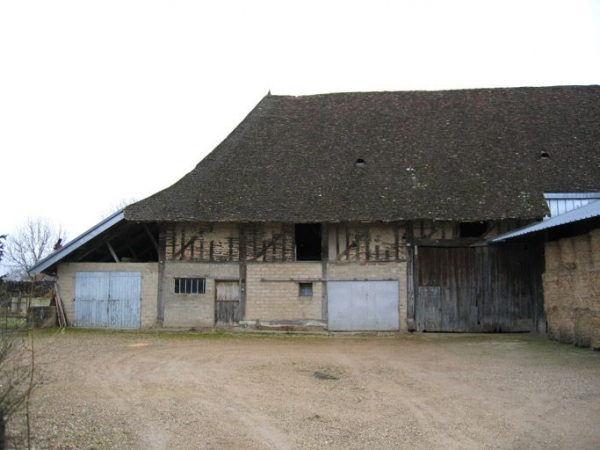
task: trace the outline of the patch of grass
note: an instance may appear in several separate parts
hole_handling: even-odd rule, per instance
[[[27,328],[27,323],[26,318],[22,317],[2,317],[0,320],[0,329],[13,331]]]
[[[323,335],[299,334],[291,332],[281,333],[263,333],[236,331],[236,332],[209,329],[203,330],[187,330],[151,329],[122,330],[116,329],[88,328],[66,328],[64,334],[75,336],[80,335],[113,336],[148,338],[155,338],[179,340],[255,340],[278,339],[304,339],[309,338],[313,339],[317,337],[326,338],[329,336]],[[48,333],[56,332],[57,329],[49,329]]]

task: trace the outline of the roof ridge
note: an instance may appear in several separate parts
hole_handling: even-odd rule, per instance
[[[590,84],[588,85],[560,85],[538,86],[508,86],[461,88],[437,89],[420,89],[398,90],[357,91],[326,92],[311,94],[302,94],[298,95],[290,94],[274,94],[270,92],[266,97],[299,99],[304,98],[333,96],[344,95],[365,95],[388,94],[422,94],[439,93],[462,92],[476,92],[530,90],[535,90],[540,89],[544,90],[553,89],[573,89],[600,88],[600,84]]]

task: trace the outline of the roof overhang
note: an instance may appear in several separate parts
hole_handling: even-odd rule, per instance
[[[487,242],[496,243],[501,242],[523,236],[561,226],[567,224],[600,217],[600,200],[590,202],[586,205],[557,216],[555,216],[544,221],[529,225],[519,229],[506,233],[502,234],[491,239]]]
[[[85,244],[124,220],[124,214],[122,209],[113,214],[68,243],[63,247],[41,260],[35,265],[28,269],[29,274],[37,274],[41,273],[62,260]]]

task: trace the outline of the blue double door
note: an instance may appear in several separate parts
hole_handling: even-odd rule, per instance
[[[77,272],[75,278],[74,319],[73,325],[77,327],[135,328],[140,328],[141,290],[141,272]]]

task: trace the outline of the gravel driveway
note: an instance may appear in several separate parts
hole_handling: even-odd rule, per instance
[[[33,397],[33,420],[36,448],[157,449],[527,449],[600,449],[600,354],[528,335],[434,335],[428,334],[375,336],[201,335],[83,331],[73,330],[62,335],[45,333],[36,338],[42,384]],[[22,438],[22,421],[18,418],[9,425],[14,439]]]

